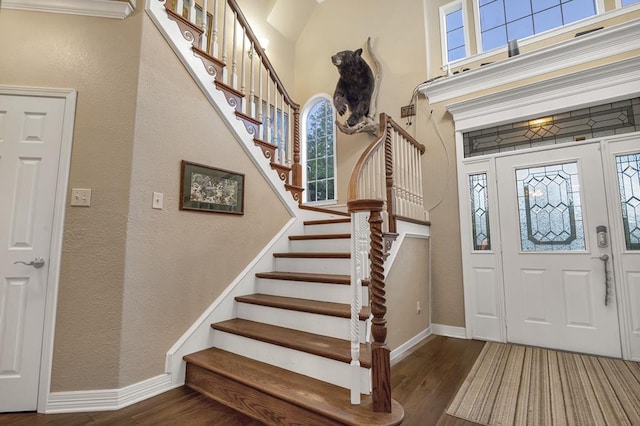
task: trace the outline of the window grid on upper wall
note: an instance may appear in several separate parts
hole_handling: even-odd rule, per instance
[[[443,6],[439,9],[442,34],[442,47],[443,63],[449,63],[467,57],[467,44],[468,34],[465,25],[465,9],[462,0],[458,0]]]
[[[309,106],[309,110],[304,123],[306,145],[305,149],[306,189],[304,193],[307,202],[313,202],[335,200],[335,131],[333,106],[329,99],[322,98]]]
[[[549,30],[563,26],[597,14],[596,0],[478,0],[478,8],[480,16],[480,26],[482,50],[486,51],[505,46],[509,40],[516,40],[528,37]]]

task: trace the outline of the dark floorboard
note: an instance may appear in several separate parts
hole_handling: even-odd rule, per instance
[[[392,397],[403,405],[405,412],[404,426],[470,426],[475,424],[445,414],[446,409],[482,349],[484,342],[451,338],[439,336],[432,336],[392,368]],[[87,425],[176,425],[257,426],[262,424],[186,388],[181,387],[117,411],[88,413],[51,414],[17,413],[0,414],[0,425],[17,425],[32,426],[47,425],[64,426]]]

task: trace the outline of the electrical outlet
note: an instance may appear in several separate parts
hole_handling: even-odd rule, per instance
[[[415,108],[415,104],[412,104],[401,107],[401,115],[400,113],[401,118],[403,118],[416,115]]]
[[[421,312],[421,310],[420,301],[417,301],[417,314],[420,314]]]

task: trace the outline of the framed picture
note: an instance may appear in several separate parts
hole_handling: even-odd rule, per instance
[[[242,215],[244,211],[244,174],[229,171],[182,160],[181,169],[180,210],[193,210],[207,212],[228,213]]]

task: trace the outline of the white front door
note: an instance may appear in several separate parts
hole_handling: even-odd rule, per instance
[[[20,96],[0,93],[0,396],[0,412],[36,410],[40,378],[47,288],[50,271],[50,257],[61,148],[65,110],[65,98],[56,97]]]
[[[595,142],[496,158],[499,211],[501,227],[507,334],[507,340],[511,342],[616,357],[622,356],[618,318],[616,286],[614,282],[613,255],[610,242],[611,232],[600,142]],[[608,234],[599,241],[598,230],[606,230]]]

